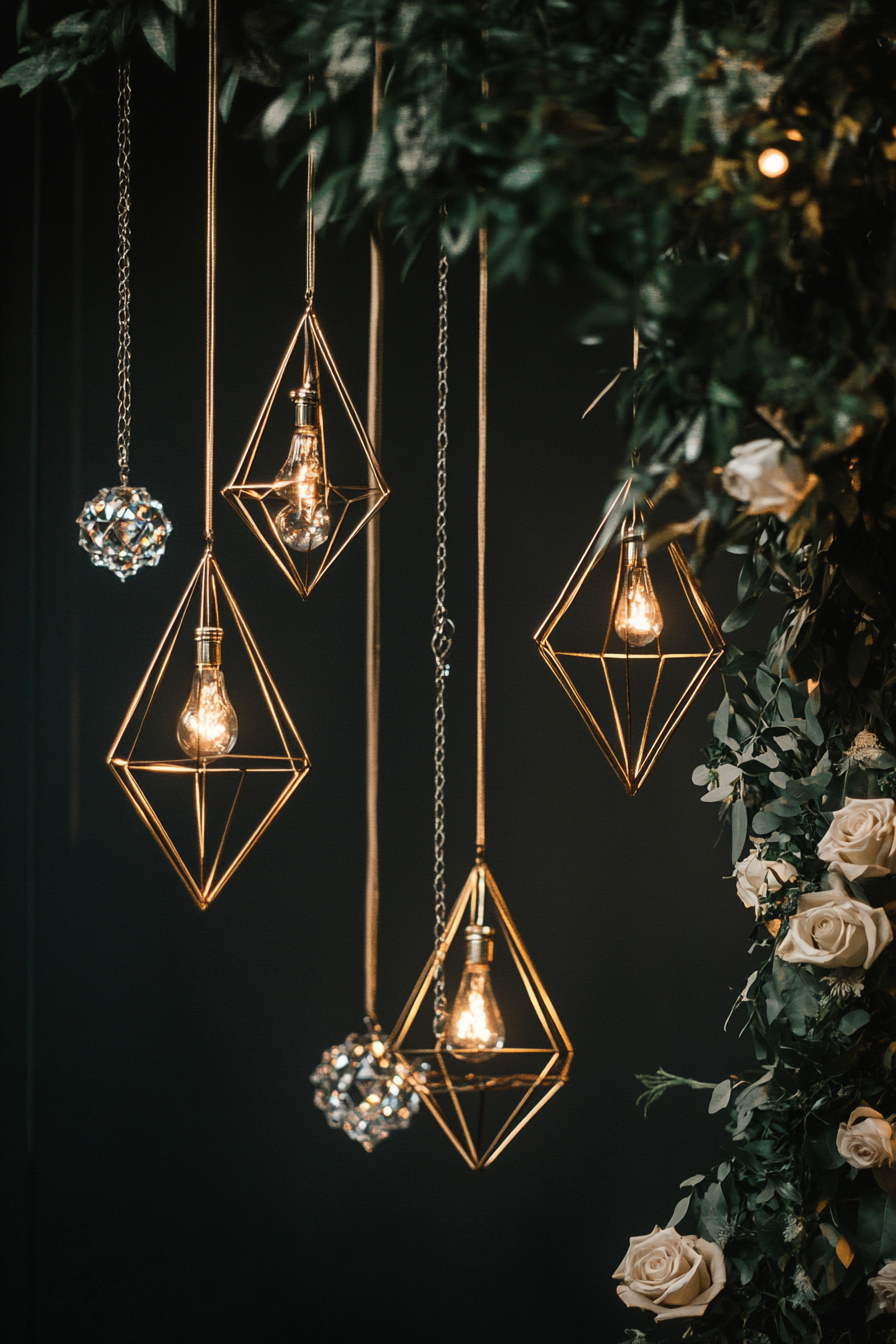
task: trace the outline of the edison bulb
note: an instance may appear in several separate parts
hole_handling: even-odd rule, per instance
[[[757,163],[759,169],[762,174],[770,178],[775,178],[784,174],[789,169],[789,160],[786,154],[776,148],[767,148],[759,155]]]
[[[203,761],[228,754],[236,744],[238,731],[238,719],[227,695],[221,663],[221,646],[223,631],[220,627],[198,627],[195,632],[197,651],[191,693],[177,724],[177,739],[185,755],[193,759]]]
[[[276,515],[275,524],[282,542],[293,550],[307,552],[325,543],[330,534],[330,517],[326,505],[326,485],[320,446],[319,401],[310,370],[302,387],[289,394],[295,405],[295,427],[287,459],[275,479],[276,493],[287,501],[287,506]]]
[[[663,628],[663,618],[648,570],[645,548],[643,523],[638,522],[627,527],[622,535],[623,567],[621,589],[614,620],[615,631],[623,642],[634,647],[645,647],[657,639]]]
[[[467,944],[465,965],[459,989],[453,1005],[445,1035],[446,1049],[467,1051],[476,1050],[481,1053],[465,1055],[470,1060],[484,1059],[504,1046],[504,1025],[491,982],[490,965],[493,955],[493,929],[480,925],[469,925],[465,932]]]

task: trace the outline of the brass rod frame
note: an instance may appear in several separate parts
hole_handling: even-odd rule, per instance
[[[206,550],[180,601],[132,701],[105,760],[135,808],[200,909],[206,909],[219,894],[307,774],[310,764],[303,742],[280,695],[251,632],[211,550]],[[168,671],[175,646],[181,636],[191,604],[198,602],[200,615],[213,612],[218,623],[218,593],[232,617],[282,748],[282,755],[237,753],[203,761],[188,758],[150,759],[137,756],[137,750],[159,688]],[[177,846],[139,779],[140,775],[192,776],[199,869],[195,872]],[[223,853],[247,776],[254,774],[282,774],[286,777],[282,791],[221,872]],[[238,783],[222,833],[209,864],[207,853],[207,788],[217,776],[239,774]]]
[[[574,1050],[492,875],[484,861],[474,865],[448,917],[439,947],[432,952],[389,1038],[388,1048],[414,1074],[416,1090],[439,1125],[471,1170],[482,1170],[493,1162],[567,1080]],[[533,1056],[537,1062],[532,1071],[520,1073],[516,1070],[473,1079],[457,1075],[451,1063],[462,1065],[467,1056],[480,1056],[478,1050],[447,1050],[441,1037],[428,1049],[407,1045],[407,1036],[427,998],[432,982],[465,919],[468,906],[478,906],[483,885],[491,901],[496,923],[502,932],[517,971],[542,1028],[546,1045],[505,1047],[494,1053],[492,1062],[498,1066],[504,1057]],[[503,1091],[519,1088],[523,1094],[490,1142],[482,1146],[471,1132],[459,1100],[464,1094]],[[419,1067],[423,1062],[436,1066],[435,1077],[422,1072]],[[438,1098],[451,1101],[446,1113]]]
[[[221,491],[301,596],[306,597],[349,543],[376,514],[388,498],[389,490],[380,467],[377,452],[344,384],[313,307],[309,302],[288,345],[231,480]],[[273,479],[251,479],[256,458],[263,441],[273,407],[297,343],[303,334],[310,344],[319,386],[319,370],[322,362],[334,386],[366,462],[368,482],[359,486],[342,486],[331,483],[327,470],[323,404],[319,410],[322,460],[327,506],[334,500],[341,502],[342,510],[316,563],[312,564],[313,551],[307,551],[304,565],[296,564],[295,554],[281,540],[266,502],[272,496],[281,505]],[[352,526],[345,523],[349,508],[358,502],[363,506]],[[256,517],[249,504],[260,506],[260,517]]]
[[[677,542],[668,546],[670,559],[705,647],[693,653],[664,653],[658,637],[655,651],[632,653],[627,644],[622,652],[611,652],[609,647],[612,636],[614,616],[623,578],[623,558],[621,549],[602,647],[596,650],[556,650],[550,638],[613,542],[613,532],[607,525],[625,508],[631,489],[630,479],[620,488],[551,611],[534,636],[539,651],[563,687],[626,791],[633,796],[644,782],[699,691],[723,655],[725,643],[714,616]],[[612,710],[612,729],[605,732],[560,658],[600,661]],[[652,738],[651,734],[658,691],[668,662],[691,660],[698,664],[668,716]],[[630,670],[639,664],[655,664],[656,674],[640,737],[633,742],[633,709]],[[620,660],[624,665],[625,695],[624,711],[617,703],[610,677],[610,665]]]

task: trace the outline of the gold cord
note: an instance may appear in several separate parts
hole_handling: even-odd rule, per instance
[[[477,687],[477,770],[476,849],[477,859],[483,859],[485,848],[485,758],[486,702],[485,611],[486,485],[487,409],[487,310],[488,288],[488,247],[487,228],[481,227],[479,233],[479,347],[478,352],[479,396],[477,532],[478,540]]]
[[[381,644],[380,519],[378,512],[367,525],[366,643],[365,647],[367,734],[367,853],[365,919],[365,1009],[370,1028],[376,1028],[376,1009],[379,896],[378,813],[379,721]],[[378,225],[371,234],[370,247],[371,282],[370,296],[367,430],[376,460],[380,461],[382,432],[383,326],[384,295],[382,246]],[[382,71],[384,44],[376,42],[372,103],[372,131],[376,128],[382,93]],[[374,466],[368,464],[368,479],[371,490],[379,488]],[[312,290],[313,294],[313,259],[312,255]]]
[[[207,180],[206,281],[206,424],[205,447],[205,533],[207,546],[211,547],[213,536],[214,403],[215,319],[216,227],[217,145],[218,59],[217,28],[217,0],[209,0]]]
[[[309,144],[307,160],[306,195],[306,281],[305,300],[308,307],[312,305],[314,293],[316,273],[316,235],[312,204],[315,176],[315,157],[311,139],[316,122],[316,114],[309,108],[308,120],[309,136]],[[313,75],[309,74],[308,87],[310,97],[313,91]],[[378,96],[375,91],[374,96],[375,102]]]

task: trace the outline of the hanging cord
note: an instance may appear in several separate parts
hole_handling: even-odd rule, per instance
[[[117,137],[119,198],[118,203],[118,416],[117,450],[121,485],[127,488],[129,477],[129,459],[131,428],[131,390],[130,373],[131,353],[130,330],[130,257],[131,235],[130,210],[130,60],[119,64]]]
[[[487,229],[483,226],[479,231],[479,442],[477,520],[478,554],[477,668],[477,790],[476,813],[476,860],[483,860],[485,851],[485,756],[486,710],[485,599],[486,496],[487,398],[487,348],[488,248]]]
[[[448,257],[442,250],[439,261],[438,280],[439,314],[437,368],[438,381],[436,563],[435,605],[432,621],[434,631],[431,642],[435,663],[434,828],[434,870],[433,879],[435,914],[434,935],[436,952],[440,949],[445,934],[446,918],[445,845],[445,688],[450,669],[448,660],[455,626],[446,614],[447,538],[447,459],[448,439],[447,416],[448,378]],[[441,1035],[448,1014],[443,964],[439,960],[433,981],[434,1003],[433,1031],[436,1037]]]
[[[477,501],[478,602],[477,619],[477,784],[476,807],[476,861],[484,861],[485,845],[485,746],[486,722],[485,594],[486,498],[487,400],[488,229],[484,224],[479,230],[478,393],[478,478]],[[488,101],[489,85],[487,77],[483,76],[481,86],[482,99]],[[482,131],[487,131],[487,124],[482,122]]]
[[[305,296],[306,306],[310,308],[313,302],[316,274],[316,235],[312,202],[315,182],[315,155],[312,138],[316,123],[316,112],[309,106],[308,120],[309,142],[307,161],[306,192],[306,285]],[[313,75],[309,74],[308,81],[309,101],[313,93]],[[374,87],[374,100],[377,112],[380,96]]]
[[[207,547],[211,548],[213,537],[214,402],[215,322],[216,230],[217,144],[218,62],[217,23],[217,0],[209,0],[208,95],[207,160],[206,294],[206,426],[205,449],[205,534]]]
[[[365,911],[365,1007],[368,1029],[377,1030],[376,1010],[379,897],[378,800],[381,633],[380,518],[377,512],[367,526],[366,642],[365,647],[367,735],[367,857]],[[370,302],[367,428],[375,459],[379,463],[381,454],[384,311],[383,253],[378,220],[370,241]],[[382,94],[383,43],[376,43],[372,101],[372,133],[376,128]],[[309,245],[309,301],[313,294],[313,246]],[[380,484],[373,467],[368,465],[368,484],[373,492]]]

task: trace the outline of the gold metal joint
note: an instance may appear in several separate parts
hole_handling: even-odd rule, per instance
[[[645,530],[645,525],[643,521],[627,523],[623,528],[621,536],[621,542],[624,549],[624,563],[630,567],[643,557]]]
[[[487,926],[471,924],[465,928],[466,950],[466,965],[492,963],[494,955],[494,940],[495,928]]]
[[[223,628],[215,626],[200,626],[195,629],[195,637],[197,649],[196,658],[197,666],[221,666],[221,646],[224,632]]]
[[[301,387],[290,392],[290,398],[295,406],[295,424],[297,428],[318,425],[318,416],[319,398],[314,384],[309,380]]]

